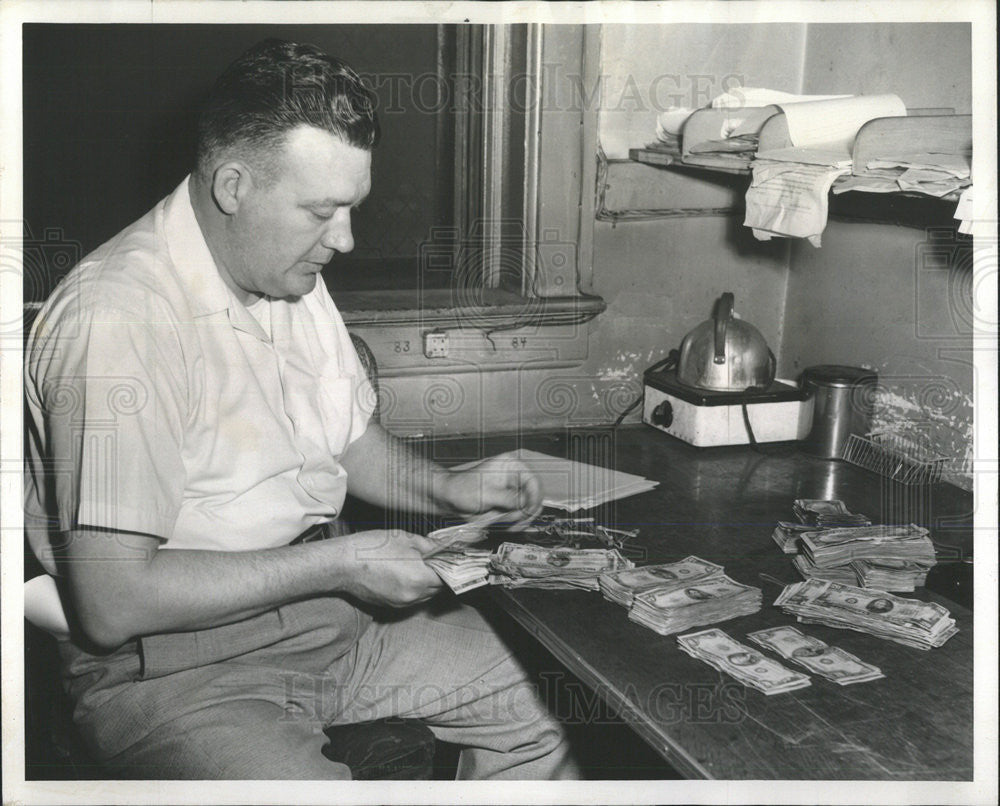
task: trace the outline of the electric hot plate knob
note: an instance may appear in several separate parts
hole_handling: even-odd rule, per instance
[[[671,404],[668,400],[664,400],[657,405],[653,410],[651,416],[652,423],[659,426],[668,427],[671,425],[673,418],[673,413]]]

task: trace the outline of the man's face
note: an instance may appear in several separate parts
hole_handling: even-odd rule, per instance
[[[309,126],[302,126],[288,132],[282,153],[275,158],[274,176],[269,184],[254,183],[227,224],[229,248],[225,268],[231,280],[245,294],[239,295],[246,304],[261,294],[278,298],[299,297],[312,291],[322,268],[338,252],[350,252],[354,245],[351,224],[352,210],[368,195],[371,184],[371,152],[347,144],[328,132]]]

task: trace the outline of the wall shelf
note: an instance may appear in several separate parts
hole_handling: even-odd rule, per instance
[[[935,114],[943,110],[911,110],[907,117],[879,118],[868,122],[859,131],[853,147],[851,174],[834,180],[833,189],[865,173],[865,168],[872,159],[909,153],[932,153],[971,160],[972,142],[971,115]],[[953,216],[960,190],[939,197],[908,190],[885,192],[851,190],[840,193],[831,192],[830,216],[836,219],[870,221],[920,227],[929,226],[958,226]],[[653,146],[629,149],[629,157],[634,162],[731,184],[734,176],[750,176],[750,164],[740,165],[746,158],[728,154],[678,152],[668,147],[660,148]],[[773,113],[760,130],[761,152],[790,145],[783,113]],[[695,136],[704,137],[702,129],[718,131],[720,116],[700,113],[718,113],[724,110],[698,110],[688,123],[695,123]]]

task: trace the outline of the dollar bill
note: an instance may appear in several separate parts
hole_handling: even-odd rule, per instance
[[[635,595],[628,615],[629,619],[664,635],[679,632],[691,627],[710,624],[757,612],[763,603],[760,589],[738,583],[722,573],[711,577],[681,585],[646,590]]]
[[[505,517],[505,513],[491,511],[480,515],[469,522],[441,528],[428,533],[426,537],[436,543],[434,549],[424,556],[428,557],[446,550],[472,545],[486,539],[488,527]]]
[[[903,598],[884,591],[865,589],[836,582],[809,579],[803,582],[787,586],[775,601],[775,605],[797,616],[800,622],[817,623],[864,632],[924,649],[940,646],[958,631],[947,609],[936,603]]]
[[[631,606],[635,594],[653,589],[662,590],[669,588],[684,587],[696,581],[701,581],[723,574],[723,567],[694,556],[690,556],[678,562],[646,566],[612,573],[602,574],[599,578],[600,588],[606,599],[627,606]]]
[[[424,561],[448,586],[451,590],[457,594],[488,584],[488,567],[491,554],[488,550],[469,548],[459,550],[447,550],[431,556],[425,556]]]
[[[526,544],[502,543],[492,560],[493,567],[503,571],[512,571],[514,575],[527,577],[538,576],[595,576],[606,571],[615,571],[630,567],[631,563],[615,549],[572,549],[550,548]]]
[[[862,527],[854,527],[834,528],[808,533],[814,535],[810,539],[814,546],[829,546],[843,543],[860,542],[879,543],[896,541],[921,537],[928,535],[928,530],[913,524],[907,525],[881,525]]]
[[[551,548],[528,544],[502,543],[490,560],[491,582],[495,580],[507,587],[584,588],[590,590],[599,590],[598,576],[603,573],[629,569],[635,566],[616,549],[589,549]]]
[[[682,587],[656,588],[636,595],[635,600],[658,610],[671,610],[682,607],[701,604],[709,600],[718,600],[742,594],[752,593],[759,590],[735,581],[725,575],[693,583]]]
[[[728,674],[744,684],[770,695],[791,691],[811,685],[809,676],[792,670],[731,638],[728,634],[716,628],[679,636],[677,640],[678,646],[687,654],[705,662],[714,668]]]
[[[804,634],[793,626],[781,626],[748,633],[747,638],[759,645],[774,652],[808,670],[840,685],[849,685],[884,678],[883,674],[878,667],[864,662],[839,647],[831,647],[819,639]]]

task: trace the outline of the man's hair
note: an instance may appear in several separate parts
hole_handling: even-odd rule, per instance
[[[267,39],[253,46],[228,67],[216,82],[201,111],[198,126],[197,167],[207,179],[214,161],[223,152],[233,150],[259,162],[267,173],[287,133],[298,126],[307,125],[327,131],[352,146],[368,150],[374,148],[380,136],[375,97],[350,66],[313,45]]]

